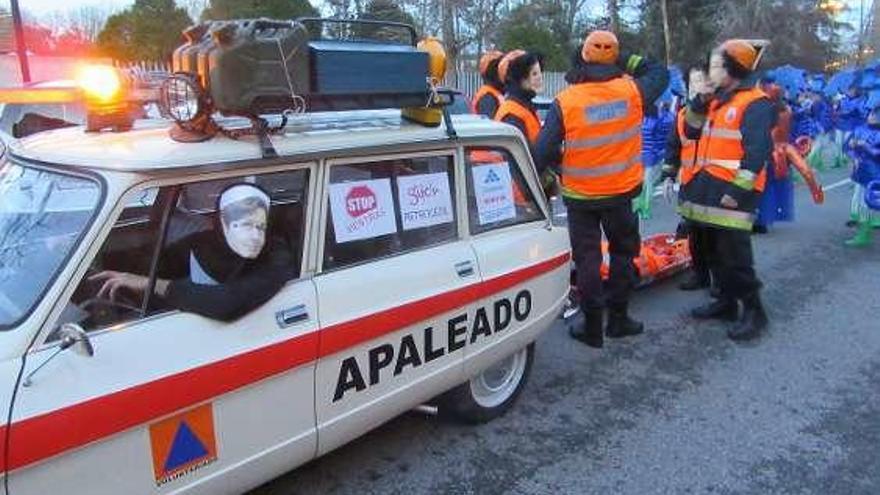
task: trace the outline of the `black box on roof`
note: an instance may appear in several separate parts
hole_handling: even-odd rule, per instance
[[[176,50],[174,56],[174,70],[194,73],[209,93],[215,109],[226,114],[257,115],[299,108],[294,96],[302,98],[308,111],[343,110],[424,106],[427,100],[429,56],[414,46],[397,42],[336,40],[310,40],[312,33],[299,21],[256,20],[215,21],[186,32],[189,42]]]

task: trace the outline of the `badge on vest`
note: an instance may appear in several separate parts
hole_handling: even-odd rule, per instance
[[[735,120],[737,116],[737,109],[736,107],[732,107],[727,110],[727,111],[725,115],[725,121],[728,123],[733,123]]]
[[[629,113],[628,106],[628,102],[623,100],[585,107],[585,112],[587,121],[593,123],[604,122],[619,119],[626,117]]]

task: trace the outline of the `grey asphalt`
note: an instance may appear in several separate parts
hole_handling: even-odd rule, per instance
[[[772,323],[768,333],[755,343],[736,344],[727,340],[721,323],[696,323],[687,317],[687,310],[705,299],[704,295],[677,291],[675,278],[637,292],[632,311],[648,324],[644,336],[613,342],[599,352],[571,342],[562,321],[540,339],[530,380],[516,406],[505,416],[483,426],[465,426],[410,412],[332,453],[258,488],[251,495],[306,494],[747,494],[880,494],[880,230],[874,247],[857,251],[841,244],[853,231],[846,227],[851,189],[847,184],[829,191],[825,206],[813,206],[803,185],[797,189],[797,222],[777,225],[770,234],[754,237],[758,269],[765,283],[764,295]],[[645,225],[644,232],[672,230],[678,221],[671,208],[658,199],[654,218]],[[847,177],[845,170],[823,173],[823,182],[829,185]]]

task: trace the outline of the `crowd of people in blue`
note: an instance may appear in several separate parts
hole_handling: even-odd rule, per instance
[[[786,140],[798,150],[813,170],[852,167],[851,178],[855,184],[848,226],[857,228],[855,235],[846,241],[849,246],[860,247],[871,243],[871,229],[880,228],[880,59],[860,67],[843,70],[829,77],[790,66],[780,67],[763,73],[762,82],[768,90],[775,85],[781,114],[788,113],[790,121],[778,129]],[[657,103],[654,114],[646,114],[643,127],[643,161],[646,168],[646,183],[659,177],[667,137],[675,125],[675,108],[688,96],[682,73],[676,68],[671,68],[669,87]],[[775,222],[789,222],[794,220],[794,184],[796,176],[768,166],[768,180],[754,229],[756,233],[766,233]],[[651,217],[652,188],[645,188],[635,207],[643,218]]]

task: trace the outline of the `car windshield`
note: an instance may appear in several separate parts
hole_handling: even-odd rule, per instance
[[[0,164],[0,329],[7,329],[16,325],[31,312],[63,266],[84,232],[98,206],[101,196],[101,186],[94,180],[8,163]]]
[[[72,124],[82,124],[85,120],[85,108],[80,104],[71,103],[73,104],[7,104],[0,112],[0,131],[9,135],[13,135],[13,126],[19,122],[27,114],[34,114],[49,118],[59,119]]]

